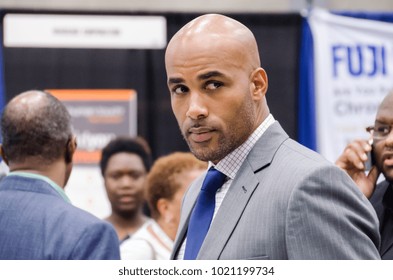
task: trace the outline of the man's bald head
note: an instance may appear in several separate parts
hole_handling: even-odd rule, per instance
[[[59,158],[64,157],[65,153],[64,147],[72,136],[71,118],[65,106],[57,99],[53,96],[43,91],[28,91],[18,95],[9,102],[5,108],[2,117],[1,124],[1,128],[3,140],[2,147],[5,156],[10,163],[15,162],[20,163],[31,157],[37,158],[43,163],[48,164]]]
[[[250,69],[254,69],[260,67],[260,60],[257,43],[253,34],[248,28],[241,23],[231,18],[217,14],[208,14],[196,18],[187,24],[174,35],[167,46],[166,55],[166,65],[172,59],[174,55],[179,55],[179,50],[190,50],[190,48],[213,48],[218,47],[224,51],[236,51],[238,57],[244,60],[244,61]]]
[[[393,90],[392,90],[385,96],[380,105],[378,109],[378,111],[382,110],[386,110],[392,112],[393,112]],[[393,116],[393,113],[392,114]]]
[[[377,111],[376,117],[376,121],[383,123],[391,123],[393,120],[393,109],[392,111],[393,105],[393,90],[391,90],[384,98],[380,104]]]
[[[269,114],[269,110],[265,96],[268,86],[267,74],[260,66],[260,61],[257,44],[253,34],[247,27],[235,20],[222,15],[208,14],[197,18],[187,24],[174,35],[168,45],[165,57],[168,87],[171,94],[171,102],[172,108],[182,133],[194,155],[201,160],[217,163],[227,155],[241,145],[263,121]]]

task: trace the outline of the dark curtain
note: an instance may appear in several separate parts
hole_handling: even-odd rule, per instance
[[[130,88],[135,89],[138,93],[138,134],[146,138],[152,149],[154,158],[175,151],[188,151],[188,147],[182,138],[176,121],[172,113],[170,102],[170,97],[166,84],[166,78],[164,60],[164,50],[83,49],[5,48],[4,47],[4,65],[6,96],[7,101],[17,94],[30,89],[107,89]],[[246,25],[253,31],[258,42],[261,55],[262,67],[267,71],[269,80],[269,88],[267,98],[272,113],[292,138],[297,138],[297,117],[298,53],[300,33],[301,18],[299,14],[227,14]],[[186,23],[200,14],[153,14],[167,17],[168,35],[168,40]],[[41,13],[36,11],[22,11],[26,13]],[[123,14],[120,15],[135,15],[135,13]],[[8,12],[3,10],[2,15]]]

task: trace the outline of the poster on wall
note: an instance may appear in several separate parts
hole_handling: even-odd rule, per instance
[[[389,91],[393,89],[393,23],[336,15],[320,9],[316,9],[311,11],[307,19],[311,29],[313,48],[314,69],[313,73],[314,79],[315,117],[316,149],[329,160],[334,162],[344,149],[347,144],[355,139],[368,139],[368,135],[365,129],[368,125],[373,125],[377,109],[379,104]]]
[[[86,90],[50,89],[46,91],[51,93],[61,100],[65,105],[70,113],[78,146],[73,158],[74,166],[70,179],[65,189],[73,204],[95,215],[100,218],[104,218],[110,214],[110,208],[99,167],[99,162],[102,148],[112,139],[118,136],[137,136],[137,96],[135,91],[130,89],[98,90]]]
[[[166,18],[162,16],[94,15],[78,14],[51,14],[7,13],[3,18],[4,46],[9,47],[50,48],[89,48],[112,49],[163,49],[166,45]]]

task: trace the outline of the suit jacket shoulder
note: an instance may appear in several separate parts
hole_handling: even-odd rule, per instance
[[[16,176],[10,176],[3,179],[0,183],[0,237],[0,259],[119,259],[118,237],[111,225],[78,208],[66,202],[49,184],[42,180]]]

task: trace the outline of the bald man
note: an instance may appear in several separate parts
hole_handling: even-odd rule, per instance
[[[71,205],[69,200],[64,191],[65,186],[72,170],[72,159],[76,146],[76,140],[72,133],[71,118],[64,105],[50,94],[40,91],[28,91],[17,96],[11,100],[4,110],[1,121],[1,129],[3,140],[0,150],[3,160],[9,165],[10,173],[0,181],[0,259],[4,260],[9,259],[13,260],[54,259],[62,260],[67,259],[119,259],[119,246],[116,233],[111,225]]]
[[[183,201],[180,223],[172,258],[177,259],[378,259],[379,234],[377,217],[370,204],[347,174],[314,152],[291,140],[271,114],[266,99],[268,84],[267,74],[261,66],[256,40],[249,29],[233,19],[220,15],[211,14],[199,17],[190,22],[174,35],[167,47],[165,61],[172,107],[182,133],[192,152],[197,158],[209,162],[210,166],[222,173],[227,178],[214,195],[214,213],[206,235],[199,245],[194,224],[199,224],[200,198],[205,195],[200,191],[205,178],[210,172],[204,174],[191,185]]]

